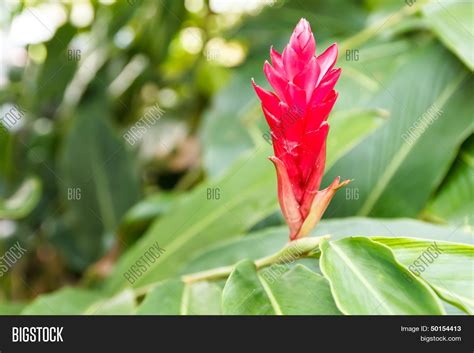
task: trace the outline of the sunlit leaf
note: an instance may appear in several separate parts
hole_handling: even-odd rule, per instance
[[[324,241],[321,246],[321,269],[331,285],[331,290],[339,309],[345,314],[366,315],[382,314],[389,315],[425,315],[429,314],[436,315],[443,314],[444,310],[434,291],[405,268],[397,262],[392,252],[386,247],[363,237],[351,237],[336,241]]]
[[[340,314],[332,298],[328,284],[325,278],[311,271],[303,266],[297,266],[290,270],[280,266],[276,265],[261,271],[257,272],[252,261],[241,261],[235,268],[228,279],[224,288],[222,297],[223,313],[229,315],[336,315]]]
[[[466,70],[449,52],[437,45],[425,45],[414,52],[412,58],[395,74],[393,78],[372,101],[369,105],[389,111],[390,117],[386,124],[365,139],[336,163],[326,174],[325,179],[327,183],[338,175],[355,180],[346,188],[354,192],[353,196],[338,191],[328,209],[327,214],[335,216],[371,215],[377,217],[391,217],[416,216],[424,207],[430,195],[440,183],[455,156],[456,150],[473,129],[473,114],[470,93],[471,81]],[[408,90],[407,82],[411,82]]]
[[[394,253],[397,260],[411,271],[425,280],[442,298],[470,314],[474,314],[474,246],[470,245],[438,241],[432,241],[410,238],[379,238],[377,237],[372,239],[390,247]]]
[[[474,139],[472,136],[463,146],[454,164],[446,178],[441,185],[439,190],[432,200],[431,200],[423,214],[424,217],[432,220],[451,223],[455,225],[474,226]]]
[[[169,280],[158,284],[149,292],[143,302],[137,310],[137,314],[158,315],[216,315],[221,313],[221,291],[220,287],[213,283],[207,282],[200,282],[192,284],[185,284],[178,280]]]
[[[428,24],[436,35],[442,41],[444,45],[452,51],[469,67],[471,71],[474,70],[474,52],[472,46],[472,38],[474,34],[474,26],[472,16],[474,9],[474,5],[468,1],[444,0],[442,1],[431,1],[422,8],[424,16]]]
[[[353,235],[393,237],[411,237],[422,238],[428,241],[445,241],[474,244],[474,235],[465,231],[460,227],[436,225],[420,221],[408,219],[377,219],[352,217],[341,219],[329,219],[321,221],[317,228],[311,234],[315,236],[330,234],[334,240]],[[255,260],[269,255],[279,250],[288,240],[288,230],[286,226],[267,229],[252,233],[242,238],[223,242],[196,256],[184,269],[182,273],[192,273],[222,266],[232,265],[243,259]]]

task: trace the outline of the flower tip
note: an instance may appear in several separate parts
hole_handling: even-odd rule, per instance
[[[332,56],[334,59],[334,63],[336,62],[339,52],[338,46],[336,42],[335,42],[326,49],[328,50],[326,51],[331,52]]]
[[[275,156],[270,156],[267,158],[275,164],[279,162],[279,159]]]
[[[310,26],[308,21],[304,18],[304,17],[300,19],[297,25],[297,28],[301,28],[306,29],[310,27],[308,26]]]
[[[334,187],[333,185],[334,190],[337,190],[345,186],[353,181],[353,179],[347,179],[341,182],[340,181],[341,178],[338,176],[333,182]]]
[[[312,33],[310,24],[305,18],[301,18],[296,27],[295,26],[294,35],[295,33],[298,37],[301,33],[307,32],[306,33],[310,34]]]
[[[269,70],[271,65],[270,64],[268,61],[269,60],[265,60],[263,67],[263,70],[266,75]]]
[[[264,99],[266,95],[266,93],[260,86],[256,84],[253,78],[251,79],[251,83],[259,99],[263,102]]]
[[[343,185],[344,186],[354,181],[354,179],[348,179],[346,180],[342,183]]]

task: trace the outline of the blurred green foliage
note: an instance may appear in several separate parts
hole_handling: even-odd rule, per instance
[[[473,188],[472,19],[468,15],[470,4],[447,3],[442,5],[397,1],[255,1],[253,8],[236,10],[226,1],[133,0],[112,2],[83,1],[73,2],[28,1],[3,3],[1,37],[5,41],[0,80],[0,93],[2,117],[13,106],[21,107],[26,115],[0,134],[0,250],[4,252],[19,240],[29,252],[0,278],[1,297],[6,300],[25,300],[70,284],[97,287],[109,276],[105,286],[111,293],[128,285],[121,274],[134,263],[150,243],[158,240],[167,250],[162,260],[139,280],[142,285],[169,278],[192,266],[201,255],[223,241],[244,237],[249,230],[284,224],[278,212],[274,171],[266,158],[272,151],[262,136],[267,129],[249,79],[264,84],[262,68],[271,44],[281,51],[299,17],[308,18],[318,42],[318,53],[336,40],[341,48],[338,65],[344,70],[337,88],[341,95],[330,119],[334,119],[328,141],[328,169],[324,184],[337,175],[354,179],[347,191],[339,191],[325,217],[367,216],[392,218],[409,217],[454,225],[472,236]],[[441,113],[409,144],[401,137],[434,105]],[[77,292],[82,312],[97,312],[93,303],[104,300],[102,295]],[[127,292],[117,298],[118,309],[101,306],[104,312],[132,312]],[[138,127],[155,106],[165,111],[143,130]],[[24,40],[15,35],[26,30],[31,35],[35,28],[45,32],[44,38]],[[220,190],[220,199],[208,198],[208,189]],[[43,312],[41,301],[25,312]],[[136,127],[133,144],[123,136]],[[54,300],[71,295],[64,288]],[[212,287],[210,296],[221,289]]]

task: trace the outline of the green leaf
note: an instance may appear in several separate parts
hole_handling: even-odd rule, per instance
[[[127,227],[135,225],[139,223],[147,222],[152,220],[162,215],[167,212],[170,208],[172,204],[176,199],[176,195],[169,193],[156,193],[158,194],[153,194],[141,200],[131,208],[127,212],[123,219],[123,225]]]
[[[179,196],[172,193],[165,193],[162,192],[150,195],[141,200],[129,209],[124,216],[120,226],[119,233],[120,233],[125,244],[129,246],[147,230],[151,223],[168,212],[173,204],[179,201]]]
[[[381,217],[415,217],[424,207],[430,195],[438,186],[455,157],[455,151],[472,131],[474,114],[470,94],[472,79],[468,78],[468,73],[449,52],[437,45],[424,46],[414,52],[410,60],[396,72],[393,78],[371,102],[370,106],[386,110],[391,114],[387,123],[365,139],[336,163],[325,176],[326,183],[341,175],[354,180],[345,191],[336,193],[326,213],[338,217],[355,215]],[[347,194],[347,189],[358,194],[354,195]],[[433,83],[432,77],[436,77],[436,84]],[[410,81],[410,89],[406,88]]]
[[[147,295],[137,310],[137,314],[164,315],[175,315],[181,313],[181,304],[184,291],[184,285],[182,281],[178,280],[166,280],[156,285]]]
[[[156,315],[217,315],[221,313],[221,290],[219,286],[214,283],[208,282],[199,282],[192,284],[185,284],[179,280],[167,280],[156,285],[147,295],[142,303],[137,310],[137,314]]]
[[[263,279],[266,283],[273,296],[277,301],[284,314],[291,315],[340,315],[341,313],[335,303],[331,293],[328,281],[322,276],[310,270],[306,267],[302,265],[297,265],[283,274],[279,274],[285,270],[285,266],[274,265],[259,271],[259,277]]]
[[[282,310],[266,284],[258,275],[254,263],[248,260],[244,260],[237,265],[229,277],[224,288],[222,301],[223,305],[223,313],[226,315],[263,315],[282,314]]]
[[[468,1],[445,0],[441,1],[434,1],[430,2],[422,8],[422,12],[428,24],[439,39],[445,45],[467,65],[471,71],[474,70],[474,52],[472,46],[472,38],[474,34],[474,26],[472,17],[474,9],[474,5]]]
[[[250,81],[249,64],[240,69],[238,74],[234,75],[229,85],[216,94],[210,107],[203,115],[203,121],[200,135],[203,146],[203,161],[204,167],[210,178],[215,178],[220,176],[244,153],[251,150],[253,146],[246,124],[246,120],[251,116],[255,120],[260,112],[256,109],[257,103]]]
[[[324,39],[328,38],[335,35],[340,36],[349,36],[363,29],[366,24],[367,18],[367,13],[365,9],[357,3],[340,0],[336,0],[328,2],[310,2],[302,3],[289,1],[278,3],[277,6],[266,6],[258,16],[247,16],[242,22],[242,26],[238,31],[238,35],[244,37],[248,42],[252,44],[251,55],[259,54],[263,57],[260,62],[260,66],[256,67],[255,70],[262,71],[263,60],[268,59],[269,44],[273,44],[280,53],[283,49],[283,46],[287,44],[291,34],[299,18],[306,18],[312,26],[317,26],[316,37],[318,44]],[[350,18],[350,21],[341,21],[341,18]]]
[[[417,220],[401,218],[402,219],[381,219],[357,217],[340,219],[329,219],[321,222],[314,232],[316,236],[327,234],[331,234],[332,239],[339,239],[354,235],[393,237],[413,237],[425,239],[447,241],[470,244],[474,244],[474,233],[467,231],[460,227],[456,226],[437,225]]]
[[[135,298],[135,293],[131,290],[125,290],[112,297],[104,299],[94,303],[85,310],[84,314],[89,315],[129,315],[134,314],[136,305]]]
[[[214,268],[231,265],[235,264],[243,259],[255,260],[269,255],[275,253],[282,248],[288,240],[288,231],[287,227],[279,227],[251,233],[247,236],[241,238],[229,240],[218,244],[199,254],[187,264],[181,273],[189,273],[198,272]]]
[[[2,183],[0,186],[0,190],[3,190],[3,183],[12,172],[13,170],[12,160],[13,156],[13,143],[14,139],[11,133],[3,128],[3,122],[0,128],[0,148],[2,152],[0,156],[0,179]]]
[[[437,293],[443,299],[472,315],[474,314],[474,246],[470,245],[438,241],[431,241],[409,238],[383,238],[375,237],[373,240],[384,244],[390,247],[395,255],[396,259],[416,275],[418,275],[426,281]]]
[[[22,312],[23,315],[78,315],[83,313],[95,302],[101,299],[101,296],[97,293],[91,292],[83,289],[75,288],[64,288],[50,294],[45,294],[41,295],[28,305],[26,306]]]
[[[66,287],[52,293],[41,295],[25,307],[21,313],[24,315],[83,315],[119,315],[132,314],[135,309],[135,294],[130,290],[124,291],[110,298],[104,297],[102,293],[79,288]]]
[[[452,315],[465,316],[466,314],[465,312],[461,310],[457,307],[445,301],[443,301],[443,305],[447,315]]]
[[[348,48],[344,41],[338,44],[346,47],[344,52],[344,48],[340,48],[341,55],[337,64],[342,70],[342,74],[337,84],[336,88],[339,93],[338,99],[334,108],[336,114],[340,110],[355,109],[362,110],[366,110],[374,96],[384,89],[385,85],[397,71],[411,59],[410,53],[417,48],[413,42],[405,39],[398,40],[386,40],[379,43],[374,41],[360,48],[355,48],[351,43]],[[351,54],[357,53],[357,60],[351,58]],[[328,121],[331,126],[332,116]],[[387,112],[383,112],[385,117]]]
[[[35,100],[35,106],[33,110],[38,114],[50,114],[54,112],[59,104],[60,104],[67,86],[74,75],[80,58],[70,55],[76,53],[70,43],[77,32],[77,28],[67,22],[56,31],[52,39],[46,43],[47,57],[40,69],[36,82],[37,86],[32,86],[36,89],[30,91]],[[30,88],[29,80],[31,79],[29,75],[25,75],[26,83],[25,87]]]
[[[187,293],[188,299],[188,304],[183,307],[184,313],[188,315],[216,315],[221,314],[221,307],[222,289],[217,284],[208,282],[200,282],[189,285],[185,286],[189,292]]]
[[[330,122],[330,127],[331,131],[327,140],[327,151],[326,168],[328,169],[340,158],[348,152],[359,143],[362,139],[375,130],[380,127],[386,115],[383,111],[363,109],[348,111],[341,111],[332,115]],[[350,125],[350,129],[346,128]]]
[[[336,241],[324,241],[321,245],[321,270],[329,281],[333,295],[338,307],[344,314],[359,315],[374,315],[378,314],[393,315],[438,315],[444,313],[444,309],[431,288],[397,262],[389,248],[364,237],[351,237]]]
[[[223,306],[223,313],[227,315],[333,315],[340,314],[332,298],[327,281],[321,276],[302,266],[297,266],[290,270],[280,265],[274,265],[261,271],[257,272],[255,266],[252,261],[244,260],[237,265],[229,277],[224,288],[222,300]]]
[[[12,196],[5,200],[0,200],[0,218],[18,219],[26,216],[35,208],[39,201],[41,196],[41,182],[38,178],[32,177],[27,179],[26,179]]]
[[[188,259],[206,247],[219,241],[237,236],[277,208],[275,188],[276,188],[273,168],[268,163],[265,158],[269,151],[262,148],[248,155],[236,165],[223,177],[214,183],[207,183],[198,187],[179,203],[173,206],[167,214],[152,224],[149,229],[131,249],[123,255],[116,267],[114,274],[109,280],[109,288],[119,288],[128,284],[122,276],[144,253],[150,246],[156,242],[165,250],[158,261],[151,265],[141,277],[135,282],[133,286],[142,286],[177,274]],[[208,199],[208,191],[219,191],[220,199]]]
[[[426,210],[424,211],[423,216],[436,221],[447,222],[457,225],[464,225],[468,227],[474,227],[474,221],[473,217],[474,213],[474,137],[471,137],[463,146],[452,168],[440,187],[438,192],[428,205]]]
[[[107,250],[105,244],[110,244],[115,231],[126,211],[135,203],[139,196],[139,181],[136,174],[135,165],[124,145],[125,141],[117,136],[107,120],[108,112],[107,103],[96,101],[81,107],[63,146],[60,183],[63,199],[67,202],[68,210],[66,218],[67,232],[56,234],[53,240],[62,250],[71,265],[79,269],[83,268],[100,257]]]
[[[0,315],[19,315],[25,306],[25,303],[9,302],[3,302],[5,303],[0,303]]]
[[[474,235],[464,231],[460,227],[436,225],[420,221],[408,219],[377,219],[353,217],[352,218],[323,220],[313,232],[312,235],[319,236],[330,234],[333,240],[339,239],[356,234],[370,236],[399,237],[414,237],[435,240],[443,240],[470,244],[474,243]],[[288,240],[288,231],[287,226],[267,229],[252,233],[245,237],[226,241],[214,246],[200,254],[190,261],[182,272],[187,273],[199,272],[213,268],[232,265],[243,259],[255,260],[277,252]]]

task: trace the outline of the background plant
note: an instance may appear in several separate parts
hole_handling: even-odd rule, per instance
[[[472,312],[473,300],[472,245],[473,184],[472,27],[472,4],[467,2],[335,1],[297,1],[253,2],[235,8],[220,1],[163,1],[118,2],[7,2],[2,4],[2,69],[0,73],[1,119],[6,129],[0,130],[0,226],[2,255],[18,242],[26,251],[0,278],[3,313],[256,313],[346,313],[409,313]],[[250,76],[263,83],[261,65],[267,57],[269,43],[281,50],[299,17],[306,17],[318,34],[318,49],[337,41],[341,45],[339,65],[344,73],[337,86],[340,96],[332,114],[324,186],[338,175],[355,180],[335,197],[313,237],[331,233],[331,238],[289,263],[276,260],[258,270],[249,262],[277,254],[285,243],[283,222],[278,210],[273,166],[265,159],[272,151],[265,138],[266,126],[249,82]],[[409,268],[435,240],[443,251],[418,277]],[[179,276],[231,266],[230,277],[211,281],[183,282]],[[349,273],[341,256],[360,260],[353,265],[368,277],[369,284],[337,275]],[[388,263],[384,273],[392,273],[382,283],[367,263]],[[147,121],[133,145],[123,136],[140,122]],[[132,286],[123,276],[132,266],[145,266]],[[164,250],[154,263],[143,256],[156,242]],[[394,287],[405,288],[408,298],[390,296]],[[163,112],[145,121],[154,108]]]

